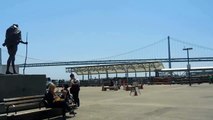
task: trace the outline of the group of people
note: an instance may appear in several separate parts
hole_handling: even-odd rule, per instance
[[[80,88],[80,82],[77,80],[76,79],[73,73],[71,73],[70,78],[70,83],[69,85],[67,84],[64,85],[62,90],[61,91],[62,94],[61,95],[57,95],[55,91],[56,85],[52,84],[54,83],[49,83],[49,85],[47,93],[45,95],[45,100],[46,100],[48,104],[48,108],[49,107],[63,108],[70,112],[70,114],[76,114],[73,109],[68,105],[72,102],[78,107],[80,106],[79,94]]]

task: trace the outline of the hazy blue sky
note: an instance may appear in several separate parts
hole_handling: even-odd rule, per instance
[[[90,60],[106,58],[111,59],[149,58],[163,58],[167,57],[167,43],[166,39],[168,35],[173,38],[171,42],[172,46],[172,57],[186,57],[186,53],[181,49],[184,47],[193,47],[193,51],[190,51],[190,56],[194,57],[213,56],[213,6],[213,0],[3,0],[0,5],[0,35],[1,43],[3,43],[5,36],[5,31],[11,24],[15,23],[19,24],[22,34],[23,40],[25,40],[25,36],[28,31],[29,37],[29,56],[28,63],[61,61],[84,60]],[[52,78],[60,78],[69,79],[69,74],[65,73],[65,66],[62,67],[29,68],[25,69],[28,74],[34,74],[43,73]],[[25,45],[19,45],[19,50],[17,54],[16,63],[19,64],[24,63],[25,49]],[[6,64],[7,57],[8,57],[6,48],[2,47],[2,54],[3,64]],[[129,52],[129,54],[118,55]],[[185,41],[187,43],[179,42],[181,41]],[[109,57],[111,56],[118,56],[116,57]],[[151,44],[156,42],[156,44]]]

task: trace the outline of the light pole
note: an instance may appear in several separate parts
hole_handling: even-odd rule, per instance
[[[192,50],[194,48],[184,48],[182,49],[187,51],[187,61],[188,59],[187,70],[188,74],[189,86],[191,86],[191,76],[190,71],[191,67],[189,61],[189,50]]]

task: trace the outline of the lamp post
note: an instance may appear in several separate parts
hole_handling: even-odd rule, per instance
[[[188,63],[187,66],[188,78],[189,82],[189,86],[191,86],[191,76],[190,71],[191,67],[189,61],[189,50],[192,50],[194,48],[184,48],[182,49],[187,51],[187,59]]]

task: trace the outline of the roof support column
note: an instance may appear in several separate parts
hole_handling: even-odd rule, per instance
[[[84,73],[82,76],[82,80],[84,80]]]
[[[98,70],[98,78],[100,81],[100,72]]]
[[[125,71],[126,71],[127,85],[129,82],[129,78],[128,69],[127,67]]]
[[[141,67],[143,67],[145,72],[145,78],[147,78],[147,70],[144,64],[143,63]]]
[[[149,80],[152,85],[151,78],[151,64],[149,62]]]
[[[118,76],[118,74],[116,68],[113,66],[114,69],[116,74],[116,80]]]
[[[156,63],[152,63],[153,66],[155,70],[154,69],[155,73],[155,77],[159,77],[159,72],[158,74],[157,68],[155,64]]]
[[[84,80],[84,74],[85,73],[81,72],[82,76],[82,80]]]
[[[106,69],[106,77],[108,81],[109,78],[108,69],[106,67],[105,71]]]
[[[135,79],[137,77],[137,73],[136,69],[132,64],[132,67],[135,73]]]
[[[88,80],[90,80],[90,71],[88,66]]]

